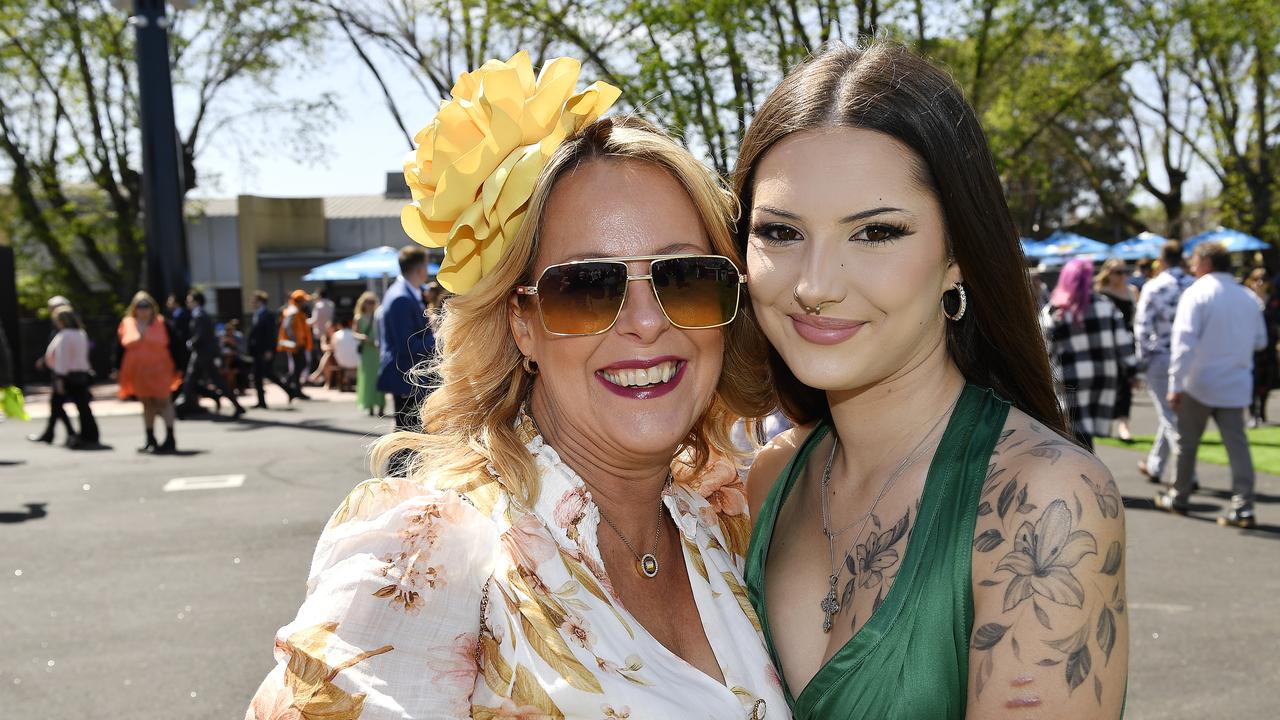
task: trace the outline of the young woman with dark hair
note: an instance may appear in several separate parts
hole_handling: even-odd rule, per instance
[[[1103,463],[1073,443],[1058,405],[1018,237],[977,115],[948,75],[896,45],[879,42],[866,48],[831,48],[793,70],[759,110],[742,145],[734,184],[744,212],[736,236],[747,258],[753,316],[771,341],[770,362],[782,406],[797,425],[762,450],[751,470],[749,489],[756,524],[747,560],[748,591],[797,718],[925,718],[995,717],[1029,710],[1042,719],[1120,716],[1127,674],[1127,624],[1124,602],[1124,529],[1118,489]]]

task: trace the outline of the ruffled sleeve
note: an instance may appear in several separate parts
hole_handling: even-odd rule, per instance
[[[304,601],[294,620],[277,631],[275,647],[276,666],[258,688],[245,720],[452,718],[469,718],[470,697],[478,674],[475,660],[482,594],[493,570],[498,541],[495,525],[456,493],[427,490],[401,479],[363,482],[347,498],[327,523],[315,552]]]

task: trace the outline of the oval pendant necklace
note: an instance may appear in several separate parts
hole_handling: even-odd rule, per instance
[[[673,477],[669,474],[658,503],[657,526],[651,552],[640,555],[627,538],[597,505],[597,510],[608,525],[616,534],[635,559],[638,572],[646,578],[653,578],[657,576],[660,568],[656,556],[661,535],[663,506],[662,501],[662,496],[670,486]]]

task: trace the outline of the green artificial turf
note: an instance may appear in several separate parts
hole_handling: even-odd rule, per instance
[[[1253,463],[1257,471],[1272,475],[1280,475],[1280,426],[1266,426],[1247,430]],[[1217,430],[1208,430],[1205,434],[1200,445],[1197,457],[1200,462],[1222,465],[1228,465],[1227,455]],[[1154,435],[1136,435],[1130,444],[1113,438],[1095,438],[1095,443],[1128,449],[1145,454],[1149,452],[1154,440]]]

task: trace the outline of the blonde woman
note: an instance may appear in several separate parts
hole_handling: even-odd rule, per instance
[[[535,83],[526,54],[461,77],[454,93],[472,93],[465,111],[446,103],[405,173],[417,202],[403,216],[410,236],[449,248],[439,278],[454,296],[438,333],[441,386],[422,406],[422,433],[398,433],[378,443],[378,462],[402,450],[413,454],[408,477],[374,480],[357,488],[331,519],[318,544],[305,601],[296,619],[277,634],[277,666],[257,693],[249,718],[280,718],[341,710],[362,718],[789,718],[789,714],[742,585],[740,555],[749,531],[743,488],[731,467],[708,465],[713,454],[733,452],[729,433],[736,414],[761,415],[771,402],[760,368],[744,362],[758,338],[740,321],[741,265],[728,228],[734,202],[714,176],[664,134],[637,120],[594,120],[618,93],[601,83],[565,101],[557,118],[548,96],[572,90],[577,62],[553,60]],[[484,112],[505,114],[479,132],[501,149],[478,176],[464,174],[449,155]]]
[[[175,412],[171,397],[181,384],[181,378],[176,369],[170,348],[170,333],[154,299],[146,291],[139,291],[133,297],[124,317],[118,325],[117,334],[121,354],[118,375],[120,399],[135,398],[141,402],[146,440],[137,452],[150,454],[175,452],[176,448],[174,434]],[[153,425],[157,417],[162,417],[167,435],[162,443],[157,443]]]
[[[1130,282],[1125,261],[1119,258],[1112,258],[1105,261],[1101,269],[1095,277],[1095,291],[1107,296],[1121,313],[1126,328],[1131,335],[1134,330],[1135,312],[1139,293]],[[1128,423],[1132,405],[1132,373],[1122,365],[1113,413],[1116,437],[1125,442],[1132,442],[1132,434]]]
[[[379,305],[377,294],[367,290],[358,297],[354,317],[354,329],[357,339],[360,343],[360,362],[357,372],[357,398],[360,409],[368,411],[371,416],[382,416],[385,409],[385,394],[377,388],[377,378],[379,366],[379,347],[378,326],[376,315]]]

